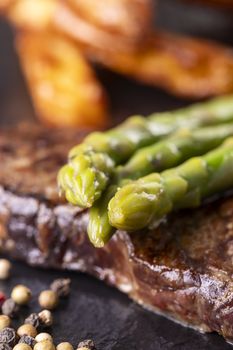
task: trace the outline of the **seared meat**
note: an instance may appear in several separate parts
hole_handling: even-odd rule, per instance
[[[49,200],[60,200],[58,194],[56,183],[57,170],[66,162],[67,153],[71,147],[80,142],[87,132],[83,130],[77,131],[58,129],[58,130],[42,128],[32,125],[24,125],[24,124],[14,129],[0,130],[0,160],[1,164],[0,175],[0,182],[4,187],[16,192],[21,195],[31,195]]]
[[[99,249],[92,247],[87,238],[86,231],[88,212],[70,206],[56,196],[56,173],[61,164],[65,161],[67,150],[81,139],[84,133],[80,132],[60,132],[28,127],[23,129],[0,132],[0,158],[1,162],[0,179],[0,230],[2,250],[13,257],[26,261],[32,265],[72,269],[87,272],[115,286],[146,307],[164,314],[174,319],[207,332],[216,331],[229,339],[233,338],[233,197],[223,198],[195,210],[189,210],[171,215],[158,229],[154,230],[134,233],[118,232],[106,247]]]

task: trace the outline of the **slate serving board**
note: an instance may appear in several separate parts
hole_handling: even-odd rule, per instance
[[[72,280],[72,291],[71,296],[68,300],[63,302],[55,313],[55,324],[53,328],[55,342],[70,340],[75,347],[78,342],[86,338],[93,338],[99,350],[166,350],[170,349],[187,350],[203,350],[207,349],[218,350],[233,349],[221,337],[215,334],[201,334],[193,330],[181,326],[161,316],[156,315],[140,307],[116,290],[107,286],[91,277],[82,274],[49,270],[33,269],[21,263],[14,262],[12,278],[7,282],[0,282],[0,289],[10,294],[11,287],[18,283],[25,283],[31,287],[35,295],[29,309],[25,308],[22,314],[26,315],[38,308],[36,296],[40,290],[45,289],[54,278],[68,275]],[[233,46],[233,12],[209,8],[194,4],[188,5],[184,2],[172,0],[161,0],[157,9],[157,23],[160,27],[184,33],[207,38],[215,39]],[[18,64],[13,48],[13,35],[8,25],[1,19],[0,24],[0,125],[8,125],[17,123],[23,120],[35,120],[33,109]],[[100,70],[99,75],[101,80],[106,87],[111,99],[114,118],[113,123],[120,121],[130,114],[147,113],[183,106],[190,103],[173,97],[154,88],[146,87],[106,71]]]

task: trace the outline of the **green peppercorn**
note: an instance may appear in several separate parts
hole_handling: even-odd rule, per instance
[[[39,303],[41,307],[51,310],[55,309],[58,303],[58,297],[57,293],[51,290],[45,290],[41,292],[39,296]]]
[[[6,315],[0,315],[0,331],[5,328],[9,327],[11,323],[11,321],[10,317],[9,317]]]
[[[19,305],[27,305],[31,298],[31,292],[29,288],[23,285],[17,285],[17,287],[16,285],[12,291],[11,296],[11,298]]]
[[[61,342],[63,343],[58,344],[56,348],[56,350],[74,350],[73,346],[68,342]]]

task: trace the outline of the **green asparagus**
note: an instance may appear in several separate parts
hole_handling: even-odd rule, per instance
[[[128,162],[123,166],[118,166],[111,184],[103,194],[94,204],[90,211],[90,217],[88,229],[88,234],[91,241],[95,246],[100,247],[104,245],[111,237],[114,232],[113,228],[109,223],[107,210],[109,201],[115,194],[118,188],[122,186],[126,179],[136,179],[154,172],[159,172],[163,170],[171,168],[180,164],[191,157],[201,155],[218,146],[228,137],[233,135],[233,123],[230,123],[221,125],[209,127],[205,127],[191,131],[186,129],[182,129],[171,136],[151,146],[145,147],[136,152]]]
[[[114,227],[131,231],[137,230],[152,225],[156,225],[170,212],[182,208],[196,207],[201,204],[202,199],[225,190],[230,189],[233,185],[233,138],[231,137],[224,142],[223,145],[201,157],[192,158],[187,161],[178,167],[167,170],[161,173],[154,173],[126,185],[118,191],[109,203],[109,218],[110,222]]]
[[[91,207],[95,201],[99,198],[109,182],[111,178],[116,165],[122,164],[126,161],[140,148],[154,143],[172,133],[181,127],[185,127],[192,129],[202,126],[209,125],[214,125],[228,122],[233,120],[233,96],[229,96],[216,99],[171,112],[161,113],[154,114],[147,118],[139,117],[132,117],[118,127],[105,132],[96,132],[89,135],[82,144],[73,148],[69,155],[69,163],[63,167],[58,177],[58,183],[60,187],[65,193],[67,200],[76,205],[83,207]]]
[[[94,151],[89,151],[81,153],[75,157],[70,160],[69,164],[62,167],[58,174],[58,181],[60,188],[65,190],[65,193],[67,201],[73,204],[84,208],[88,208],[92,205],[96,198],[100,196],[105,187],[109,175],[113,168],[114,164],[110,157],[102,153],[92,152]]]

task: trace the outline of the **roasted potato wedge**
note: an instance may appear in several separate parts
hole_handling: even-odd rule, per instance
[[[83,58],[75,63],[74,55],[69,51],[76,52],[78,58],[83,54],[89,59],[103,65],[112,70],[151,85],[160,87],[178,96],[196,99],[233,92],[233,51],[223,46],[203,40],[182,37],[178,35],[159,32],[148,34],[151,24],[150,11],[152,4],[152,0],[109,0],[108,2],[101,0],[0,0],[0,9],[7,8],[7,16],[19,29],[25,29],[31,33],[26,35],[27,40],[20,36],[19,42],[29,41],[28,48],[26,44],[18,44],[19,52],[22,63],[31,61],[27,57],[33,55],[35,62],[46,62],[45,57],[55,58],[59,65],[48,68],[48,60],[46,73],[42,72],[39,74],[36,63],[31,65],[31,70],[23,64],[37,108],[43,104],[43,116],[47,115],[48,119],[55,113],[49,113],[49,108],[45,111],[45,104],[48,108],[48,96],[42,98],[34,87],[45,79],[48,85],[49,78],[54,91],[61,93],[62,87],[62,77],[72,75],[71,70],[78,71],[82,60],[83,66],[89,67]],[[59,46],[73,48],[64,50],[64,56],[52,50],[54,38],[60,35],[66,37]],[[35,29],[52,31],[57,31],[57,34],[42,35],[42,45],[38,44],[39,34],[35,34],[35,45],[31,32]],[[82,96],[82,84],[85,80],[85,68],[79,79],[76,74],[75,79],[80,85],[77,89],[77,94]],[[103,96],[103,92],[95,77],[91,74],[94,85],[99,92],[99,96]],[[69,117],[76,114],[75,109],[79,110],[78,102],[70,104],[72,112]],[[106,111],[106,106],[102,97],[100,97],[97,105]],[[69,83],[70,89],[74,92],[74,84]],[[66,93],[67,98],[74,99]],[[71,39],[76,44],[71,44]],[[224,0],[230,3],[232,0]]]
[[[63,4],[63,8],[56,18],[56,25],[59,30],[75,40],[83,52],[91,59],[109,68],[114,71],[124,74],[148,84],[160,87],[178,96],[186,97],[195,99],[232,92],[233,90],[233,51],[223,46],[203,40],[187,38],[174,34],[163,33],[158,31],[145,39],[143,44],[131,50],[129,45],[122,41],[116,40],[111,44],[107,44],[107,41],[101,39],[97,28],[82,20],[68,7]]]
[[[104,91],[98,82],[92,69],[74,44],[55,33],[41,32],[23,32],[16,37],[16,46],[24,73],[27,80],[36,112],[43,122],[55,126],[88,126],[101,127],[105,125],[107,120],[107,105]]]
[[[73,8],[77,15],[89,23],[108,32],[118,36],[121,36],[123,40],[129,40],[137,42],[145,37],[151,29],[152,25],[154,0],[108,0],[106,3],[106,0],[66,0],[65,2],[69,4]]]
[[[14,1],[15,0],[0,0],[0,13],[3,13],[7,11]]]
[[[111,49],[98,50],[90,45],[83,45],[83,43],[79,43],[86,55],[112,70],[131,77],[148,84],[161,87],[175,95],[185,97],[196,99],[233,92],[233,50],[211,42],[182,37],[177,35],[156,32],[139,51],[134,53],[120,51],[112,53]]]
[[[95,21],[78,14],[74,10],[72,6],[68,6],[64,0],[59,5],[54,18],[54,27],[75,40],[93,47],[99,50],[105,49],[106,47],[113,52],[122,51],[132,52],[138,50],[145,38],[147,30],[143,31],[142,28],[140,35],[132,34],[133,33],[126,35],[123,31],[123,23],[119,24],[118,30],[106,30],[103,25],[97,25]],[[95,11],[95,6],[99,6],[99,1],[92,1],[88,0],[91,4],[91,2],[95,3],[94,9]],[[89,14],[94,10],[90,7]],[[108,7],[108,3],[104,6]],[[115,28],[113,24],[112,29]],[[128,26],[131,25],[129,22]],[[100,0],[101,4],[102,0]],[[115,25],[116,29],[117,25]]]
[[[28,29],[39,30],[43,29],[49,25],[52,21],[53,16],[58,4],[57,0],[0,0],[0,11],[2,8],[2,11],[8,19],[15,27],[23,29]]]
[[[123,54],[108,56],[104,62],[110,68],[121,73],[137,78],[143,82],[162,87],[176,95],[191,98],[204,98],[209,96],[225,94],[233,91],[233,50],[207,41],[188,38],[183,37],[173,34],[160,33],[158,32],[149,40],[147,45],[135,54]]]

